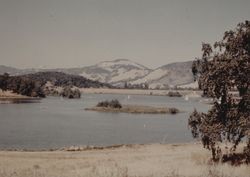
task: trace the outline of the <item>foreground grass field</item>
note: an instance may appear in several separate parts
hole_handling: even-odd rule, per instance
[[[112,149],[112,148],[100,149],[96,150],[72,151],[32,152],[0,151],[0,176],[3,177],[250,177],[250,167],[245,165],[234,167],[227,164],[219,164],[215,165],[209,162],[209,152],[202,148],[201,144],[181,144],[171,145],[153,144],[151,145],[134,145],[121,147]]]

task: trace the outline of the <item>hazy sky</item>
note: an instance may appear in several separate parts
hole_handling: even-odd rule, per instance
[[[207,42],[213,42],[221,38],[225,30],[232,29],[240,22],[250,19],[250,0],[0,0],[0,65],[8,65],[22,68],[31,67],[45,67],[49,68],[58,67],[75,67],[91,65],[101,61],[122,58],[126,58],[145,65],[152,68],[172,62],[189,60],[201,55],[200,49],[202,41]]]

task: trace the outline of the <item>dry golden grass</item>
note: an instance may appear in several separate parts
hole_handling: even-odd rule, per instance
[[[9,91],[5,91],[3,92],[0,88],[0,98],[18,98],[16,99],[21,98],[27,98],[29,97],[25,96],[14,93],[13,92],[8,90]]]
[[[45,152],[20,152],[0,151],[0,177],[250,177],[250,167],[245,165],[234,167],[227,164],[220,164],[214,165],[208,163],[210,155],[208,151],[204,150],[200,144],[165,145],[159,144],[153,144],[151,145],[140,145],[120,147],[114,149],[90,150],[70,152],[63,151]]]

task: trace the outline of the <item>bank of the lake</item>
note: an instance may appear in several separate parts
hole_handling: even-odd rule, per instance
[[[10,91],[4,91],[4,93],[1,89],[0,92],[0,104],[18,103],[36,103],[40,101],[41,99],[42,98],[32,97],[26,96],[14,93]]]
[[[167,96],[170,91],[176,91],[180,93],[181,95],[186,96],[195,97],[199,97],[202,95],[202,91],[198,90],[192,91],[194,90],[150,90],[144,89],[146,90],[140,89],[118,89],[100,88],[84,88],[80,89],[83,94],[117,94],[134,95],[146,95],[163,96]]]
[[[82,151],[64,151],[60,150],[51,152],[47,151],[26,152],[14,151],[0,151],[0,177],[22,177],[26,176],[49,177],[132,177],[216,177],[237,177],[249,177],[250,171],[249,166],[241,165],[243,166],[233,167],[227,164],[222,164],[214,165],[209,162],[210,154],[207,150],[203,149],[201,144],[191,143],[186,144],[159,144],[139,145],[123,146],[116,148],[90,149]]]

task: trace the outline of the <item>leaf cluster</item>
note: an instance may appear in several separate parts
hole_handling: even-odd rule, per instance
[[[116,99],[114,100],[108,101],[108,100],[100,102],[95,106],[99,107],[103,107],[118,108],[118,109],[122,108],[122,107],[121,103],[117,100]]]

